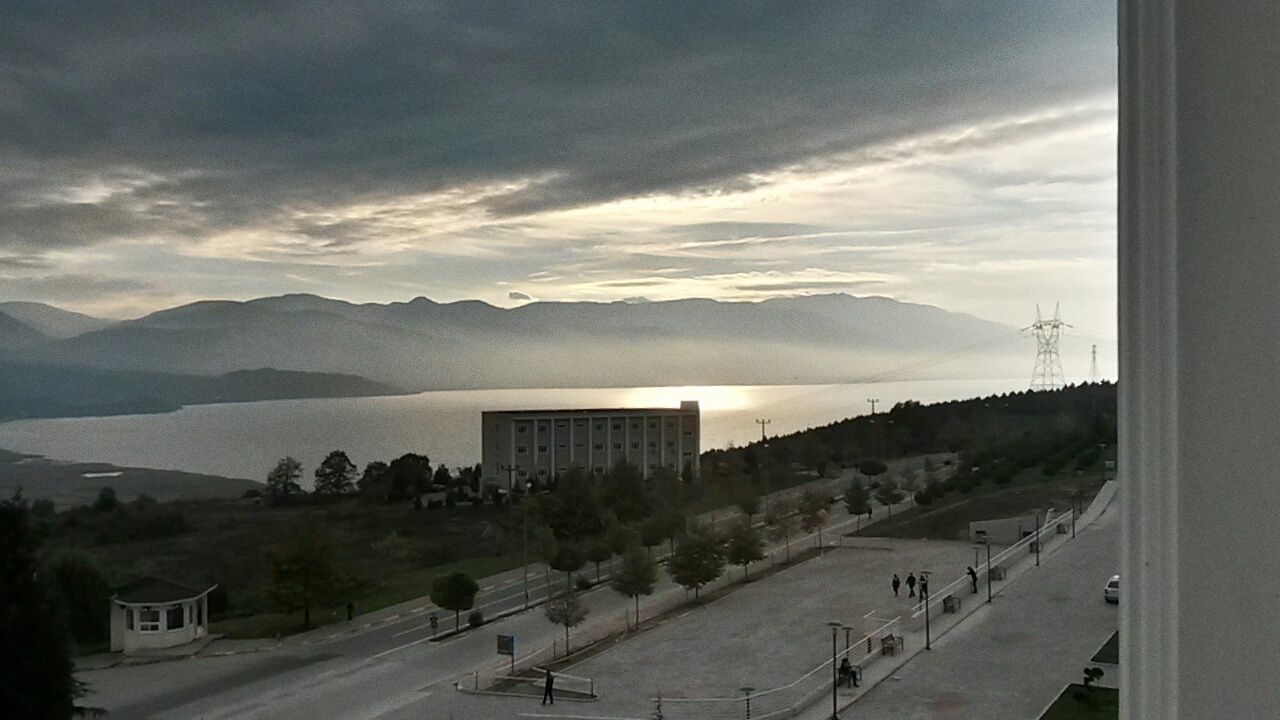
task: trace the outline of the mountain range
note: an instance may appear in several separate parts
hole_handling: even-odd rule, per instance
[[[113,322],[34,303],[0,303],[0,389],[41,376],[46,387],[60,373],[80,380],[64,384],[85,389],[95,385],[196,388],[148,396],[166,403],[200,402],[200,397],[254,399],[263,387],[230,394],[230,387],[249,378],[228,373],[269,368],[324,375],[305,381],[294,375],[292,391],[318,392],[328,383],[335,395],[406,390],[533,387],[801,383],[969,377],[1003,377],[1024,372],[1025,358],[1009,351],[1017,329],[935,307],[883,298],[831,294],[741,302],[692,299],[658,302],[533,302],[507,309],[476,301],[440,303],[421,297],[405,302],[359,304],[311,295],[289,295],[244,301],[202,301],[159,311],[137,319]],[[215,392],[191,376],[221,377]],[[148,373],[189,378],[160,380]]]

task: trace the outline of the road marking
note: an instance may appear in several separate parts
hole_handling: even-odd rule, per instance
[[[545,714],[543,713],[520,713],[518,717],[541,718],[553,718],[565,720],[642,720],[637,718],[633,718],[616,716],[599,716],[577,715]]]

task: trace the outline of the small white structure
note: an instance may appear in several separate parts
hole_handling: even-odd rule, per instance
[[[145,650],[170,648],[190,643],[207,635],[208,611],[207,595],[216,585],[200,590],[187,587],[154,577],[143,577],[119,588],[111,599],[111,650],[130,654]]]

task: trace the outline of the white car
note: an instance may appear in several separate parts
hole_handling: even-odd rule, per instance
[[[1104,588],[1104,598],[1106,602],[1119,604],[1119,589],[1120,575],[1113,575],[1106,584]]]

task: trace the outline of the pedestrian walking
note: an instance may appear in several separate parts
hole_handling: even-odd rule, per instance
[[[348,622],[352,621],[354,613],[354,603],[348,602],[346,605],[346,613]]]
[[[909,573],[906,579],[906,583],[908,587],[909,593],[908,597],[915,597],[916,578],[913,573]]]
[[[901,581],[898,574],[894,573],[891,583],[892,590],[895,597],[899,597],[899,592]]]
[[[967,569],[967,573],[971,581],[972,589],[974,593],[978,593],[978,577],[975,569],[971,565]]]
[[[545,686],[542,704],[545,705],[549,703],[554,705],[554,694],[553,690],[554,684],[554,676],[548,668],[545,672],[545,677],[544,684]]]

